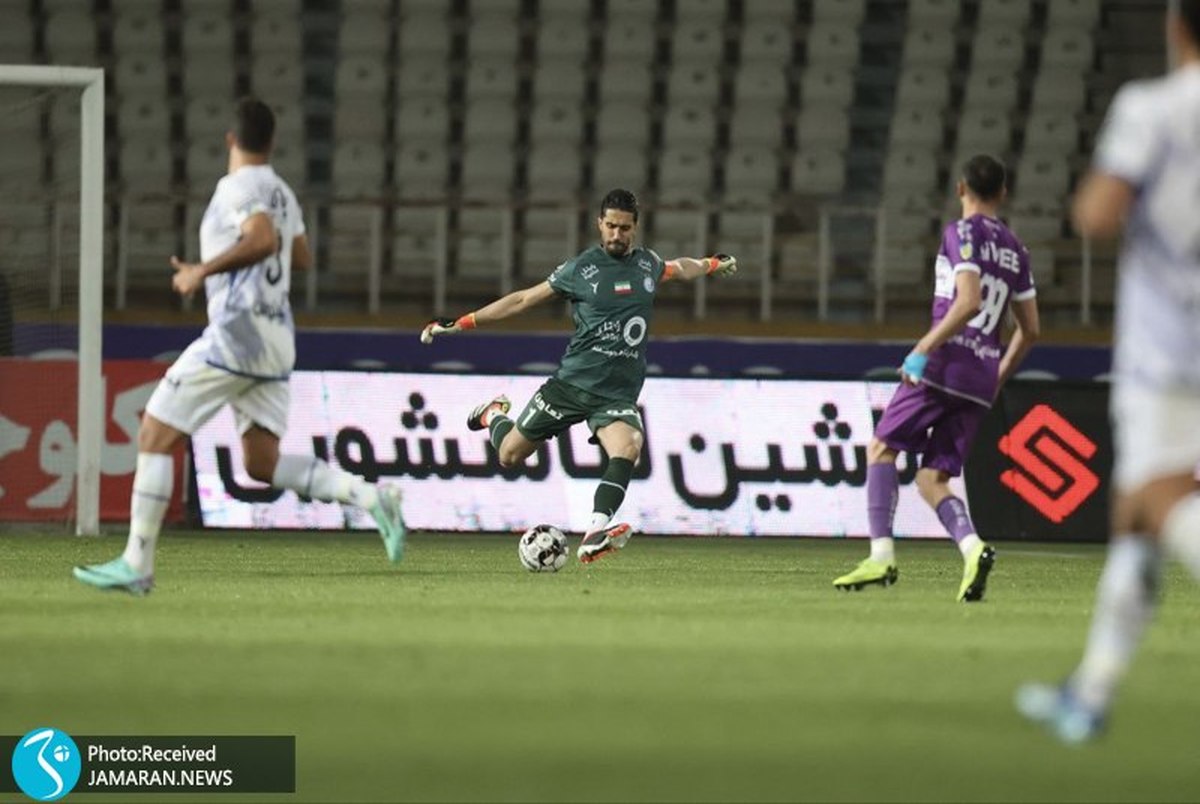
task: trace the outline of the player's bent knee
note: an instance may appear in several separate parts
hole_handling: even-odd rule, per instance
[[[169,452],[184,434],[176,429],[147,413],[143,417],[138,433],[138,452],[164,454]]]

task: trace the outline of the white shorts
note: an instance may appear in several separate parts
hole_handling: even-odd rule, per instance
[[[189,436],[210,419],[227,403],[233,407],[239,436],[256,424],[281,438],[285,434],[290,400],[289,383],[285,380],[265,380],[244,376],[208,365],[203,356],[206,346],[196,341],[185,350],[168,370],[146,405],[146,413]]]
[[[1110,406],[1114,433],[1114,457],[1113,486],[1117,491],[1127,493],[1133,492],[1155,479],[1176,475],[1194,473],[1200,463],[1200,394],[1194,391],[1153,389],[1117,381],[1113,386]]]

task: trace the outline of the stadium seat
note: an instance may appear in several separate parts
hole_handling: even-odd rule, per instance
[[[998,26],[1013,28],[1022,28],[1028,23],[1031,13],[1031,0],[980,0],[979,13],[977,24],[979,28]]]
[[[254,11],[250,28],[251,40],[251,53],[256,59],[262,57],[297,57],[302,47],[303,37],[299,7],[289,13],[281,9],[266,6],[259,0],[254,5]],[[295,2],[296,7],[302,5]]]
[[[661,153],[658,158],[659,177],[658,184],[658,198],[661,203],[696,203],[706,199],[711,186],[712,160],[710,152],[706,149],[690,147],[678,147]]]
[[[1025,40],[1023,32],[1017,28],[997,27],[981,27],[977,31],[972,44],[972,70],[981,68],[986,69],[1016,71],[1023,65],[1025,57]]]
[[[884,283],[888,286],[912,286],[925,284],[931,280],[933,275],[933,264],[925,244],[916,242],[889,242],[884,247]]]
[[[480,97],[468,104],[465,110],[463,125],[463,142],[471,145],[488,142],[495,144],[510,145],[515,142],[517,133],[517,110],[511,101],[503,99],[493,99]]]
[[[468,66],[466,74],[466,94],[468,103],[478,98],[503,99],[514,100],[517,92],[517,75],[512,60],[495,59],[491,58],[473,61]]]
[[[320,234],[327,245],[328,260],[326,267],[335,275],[366,276],[372,259],[372,224],[373,208],[366,204],[338,204],[330,207],[328,225]]]
[[[775,151],[767,148],[749,147],[729,150],[724,165],[724,191],[721,197],[724,203],[731,206],[766,206],[773,201],[777,193],[779,181],[778,158]]]
[[[775,65],[785,65],[790,62],[794,45],[793,32],[790,25],[784,26],[769,20],[762,21],[756,20],[746,22],[743,26],[741,36],[741,58],[743,67],[749,62],[760,61]]]
[[[806,52],[808,65],[828,68],[845,69],[857,64],[859,53],[859,38],[857,29],[852,25],[837,23],[825,23],[817,22],[809,29]]]
[[[608,70],[618,65],[633,62],[649,63],[654,57],[656,43],[655,30],[652,25],[628,18],[610,16],[604,32],[604,69]],[[652,3],[643,3],[648,7]]]
[[[465,146],[462,157],[460,187],[462,197],[467,200],[487,202],[507,201],[511,199],[516,160],[512,145],[499,142],[481,142]]]
[[[682,20],[696,20],[710,26],[721,27],[725,21],[728,11],[728,0],[678,0],[675,4],[675,18],[677,23]]]
[[[957,43],[952,33],[943,24],[936,25],[913,25],[908,29],[903,46],[902,61],[905,66],[945,70],[954,60]]]
[[[926,149],[899,148],[889,151],[884,167],[883,182],[885,193],[895,191],[916,194],[929,191],[936,185],[938,175],[937,160],[934,154]]]
[[[676,210],[657,210],[653,216],[652,241],[648,244],[664,259],[701,256],[708,251],[707,237],[708,225],[708,214],[703,212]]]
[[[598,77],[599,81],[600,99],[602,103],[612,99],[624,101],[639,101],[644,103],[650,101],[653,91],[653,73],[650,63],[632,62],[618,62],[610,65],[600,72]]]
[[[282,97],[294,100],[302,96],[304,91],[304,70],[297,53],[279,54],[266,49],[260,50],[256,49],[252,60],[251,75],[253,90],[258,96],[267,99]]]
[[[895,146],[934,148],[940,149],[944,134],[941,110],[914,105],[897,104],[897,110],[893,116],[889,135],[890,143]]]
[[[1039,154],[1026,151],[1018,166],[1015,179],[1016,190],[1022,197],[1035,197],[1049,201],[1059,199],[1067,193],[1070,177],[1068,165],[1059,154]]]
[[[1026,245],[1037,244],[1059,239],[1063,233],[1063,211],[1061,203],[1057,201],[1045,201],[1038,199],[1031,203],[1019,198],[1010,203],[1007,224]]]
[[[337,143],[334,149],[332,168],[332,183],[334,195],[339,198],[376,198],[382,193],[386,159],[384,148],[375,140],[364,141],[342,140]]]
[[[957,23],[961,4],[959,0],[909,0],[908,7],[908,17],[910,25],[915,22],[929,23],[942,26],[944,30],[951,28]]]
[[[1024,147],[1027,152],[1051,153],[1055,152],[1065,155],[1074,153],[1078,146],[1078,124],[1074,116],[1070,113],[1047,110],[1042,110],[1031,114],[1026,123]]]
[[[742,12],[744,24],[763,24],[776,26],[789,31],[794,27],[796,22],[795,11],[795,4],[776,0],[742,0]]]
[[[606,15],[609,20],[618,20],[627,19],[644,26],[650,26],[654,21],[658,12],[658,2],[654,0],[605,0],[605,7]]]
[[[489,278],[494,277],[499,281],[505,243],[513,243],[512,235],[505,236],[503,228],[507,220],[503,213],[494,209],[464,209],[459,213],[457,242],[459,254],[454,266],[455,275],[461,277]]]
[[[937,221],[936,214],[916,201],[909,203],[888,204],[881,208],[881,212],[884,216],[885,236],[888,243],[907,243],[932,241],[935,237]]]
[[[866,9],[866,0],[813,0],[813,20],[815,24],[833,23],[855,27],[859,26],[865,17]]]
[[[712,105],[716,102],[720,87],[720,77],[718,65],[711,61],[703,63],[676,64],[671,70],[668,81],[668,96],[670,103],[686,100]]]
[[[427,208],[398,207],[392,211],[392,223],[391,272],[395,276],[432,277],[436,265],[440,258],[438,238],[438,211]]]
[[[164,29],[160,5],[139,5],[126,10],[115,9],[111,28],[113,53],[119,58],[137,51],[148,51],[156,55],[162,54],[164,39]]]
[[[307,179],[307,170],[305,150],[303,137],[295,137],[284,141],[279,141],[274,147],[271,154],[271,161],[277,172],[282,177],[297,191],[301,190]]]
[[[112,73],[115,80],[115,89],[122,96],[135,95],[154,98],[159,102],[165,102],[165,94],[167,86],[167,78],[162,69],[163,62],[161,52],[154,53],[146,52],[135,52],[118,56],[115,61]]]
[[[532,209],[525,212],[523,233],[520,239],[524,257],[519,264],[518,275],[532,279],[547,277],[554,268],[580,251],[581,243],[577,229],[579,215],[572,209]]]
[[[119,245],[128,260],[128,269],[131,276],[143,275],[159,278],[165,283],[166,271],[170,268],[169,257],[180,249],[177,241],[176,208],[173,204],[136,202],[130,201],[126,209],[128,224],[127,237]],[[198,228],[185,237],[184,258],[198,258]],[[197,228],[203,212],[203,205],[197,204],[199,211],[186,217],[189,223],[194,222]]]
[[[530,121],[530,140],[535,143],[545,143],[550,142],[573,146],[578,146],[582,138],[583,128],[583,112],[579,99],[570,100],[552,100],[536,103]]]
[[[493,10],[489,8],[487,11],[472,10],[468,39],[468,60],[481,59],[492,59],[499,61],[515,62],[520,44],[520,33],[517,19],[502,9]]]
[[[192,142],[186,151],[185,160],[186,175],[191,186],[201,192],[208,185],[214,184],[226,171],[228,159],[228,152],[224,142],[217,140]]]
[[[1042,68],[1071,67],[1081,70],[1089,69],[1092,65],[1094,46],[1090,33],[1076,30],[1060,28],[1048,31],[1042,43],[1042,62]]]
[[[816,103],[824,103],[848,106],[854,94],[854,85],[852,75],[844,70],[819,67],[805,70],[801,79],[801,100],[803,104]]]
[[[397,190],[400,197],[407,200],[440,200],[446,196],[446,184],[448,176],[449,160],[443,137],[438,139],[402,141],[395,155],[394,171]]]
[[[623,187],[639,194],[643,190],[647,181],[647,152],[643,146],[620,143],[599,143],[592,161],[592,190],[596,193],[602,193],[612,188]]]
[[[54,63],[70,65],[93,65],[98,63],[96,50],[97,34],[92,13],[82,9],[63,8],[48,15],[45,21],[43,31],[47,55]]]
[[[819,276],[819,255],[818,236],[813,233],[795,233],[777,236],[777,247],[779,251],[779,280],[784,283],[809,283]]]
[[[583,94],[587,71],[582,63],[572,58],[539,61],[533,74],[533,96],[536,102],[551,100],[564,100],[570,102],[577,102]]]
[[[397,45],[399,54],[406,60],[445,59],[451,51],[452,29],[446,11],[446,5],[436,9],[409,9],[406,3],[401,6]]]
[[[783,144],[784,127],[780,107],[773,103],[739,102],[735,106],[729,122],[729,144],[731,149],[752,146],[759,146],[775,149]]]
[[[743,61],[734,80],[734,97],[736,102],[750,101],[775,104],[781,107],[787,100],[787,78],[784,65],[768,61]]]
[[[5,24],[0,27],[0,63],[25,64],[33,62],[35,39],[33,20],[29,13],[12,8],[6,14]]]
[[[387,126],[386,109],[382,97],[352,94],[338,98],[333,117],[333,133],[335,141],[346,139],[373,141],[383,143]]]
[[[341,22],[338,31],[338,51],[340,55],[368,56],[378,60],[385,59],[390,46],[392,22],[388,10],[352,3],[342,4]]]
[[[401,62],[397,67],[395,76],[398,99],[402,102],[412,99],[433,99],[445,103],[449,92],[450,82],[450,74],[445,61],[437,58],[424,59],[414,56]]]
[[[521,12],[522,0],[470,0],[469,5],[470,18],[472,22],[478,19],[488,18],[516,20],[520,17]],[[389,0],[382,0],[386,3]]]
[[[185,131],[189,143],[205,144],[209,142],[223,142],[225,133],[230,129],[233,110],[233,103],[230,97],[223,95],[209,95],[192,96],[185,108]]]
[[[595,126],[596,143],[605,145],[616,144],[629,144],[641,146],[648,144],[651,118],[649,110],[644,104],[636,102],[610,102],[601,105],[597,111]]]
[[[803,151],[817,151],[830,150],[843,151],[847,148],[850,138],[850,125],[849,116],[845,109],[837,105],[820,104],[814,103],[803,106],[796,122],[796,135],[799,148]]]
[[[1082,72],[1075,68],[1047,68],[1038,71],[1033,83],[1031,106],[1031,110],[1054,110],[1063,112],[1076,113],[1084,108],[1086,97],[1086,83]]]
[[[706,64],[712,61],[713,55],[721,53],[724,45],[723,32],[723,25],[707,19],[693,17],[689,14],[685,19],[677,19],[672,29],[671,60],[674,65]]]
[[[166,142],[148,141],[126,141],[121,144],[119,150],[119,159],[121,183],[124,188],[131,191],[160,194],[169,189],[172,181],[172,156]]]
[[[795,193],[810,195],[827,195],[841,193],[845,183],[845,167],[843,154],[838,151],[798,151],[791,166],[791,187]]]
[[[234,75],[234,38],[232,22],[227,14],[206,10],[189,12],[183,16],[181,24],[183,83],[185,94],[191,96],[220,94],[232,99],[235,88]]]
[[[1007,151],[1010,139],[1009,120],[1006,114],[983,106],[964,109],[957,128],[959,152],[986,153],[1002,154]]]
[[[1100,0],[1057,0],[1047,4],[1047,28],[1052,29],[1062,27],[1078,30],[1092,30],[1099,21],[1101,6]]]
[[[539,64],[547,60],[573,61],[580,64],[588,55],[590,32],[584,22],[570,17],[542,18],[537,29],[536,53]],[[580,8],[586,13],[586,4],[579,4]]]
[[[964,98],[964,108],[986,108],[993,111],[1008,111],[1016,105],[1019,87],[1017,77],[1012,71],[993,69],[980,69],[971,71],[966,84]]]
[[[928,110],[941,110],[947,105],[950,92],[950,82],[948,73],[944,70],[912,67],[904,69],[900,76],[896,92],[896,108],[917,107]]]
[[[372,56],[344,56],[338,60],[335,72],[335,96],[338,100],[350,96],[381,101],[386,94],[387,80],[385,65],[380,58]]]
[[[662,120],[663,132],[663,147],[668,150],[677,147],[689,147],[712,148],[716,135],[716,117],[712,108],[703,104],[679,101],[669,106]]]
[[[579,196],[582,172],[582,161],[579,146],[561,142],[544,142],[533,146],[529,152],[527,168],[527,195],[531,201],[572,201]]]
[[[589,3],[581,3],[576,0],[538,0],[538,11],[540,23],[565,21],[583,27],[587,23],[590,13]]]

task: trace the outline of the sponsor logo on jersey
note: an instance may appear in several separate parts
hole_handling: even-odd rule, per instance
[[[632,288],[629,281],[619,281],[614,284],[614,290],[617,295],[628,295],[632,293]]]
[[[650,260],[644,258],[640,258],[637,263],[640,268],[644,271],[649,272],[652,270],[652,264]]]
[[[593,264],[583,266],[580,270],[581,277],[586,281],[590,280],[599,273],[599,268]]]

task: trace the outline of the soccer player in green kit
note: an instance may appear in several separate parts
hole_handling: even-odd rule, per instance
[[[438,318],[427,325],[420,336],[423,343],[430,344],[435,336],[455,333],[515,316],[536,305],[562,297],[572,302],[575,330],[557,372],[541,386],[516,420],[507,416],[512,403],[502,395],[473,409],[467,424],[473,430],[487,429],[503,466],[523,463],[540,443],[585,420],[609,459],[594,497],[593,514],[578,551],[579,560],[588,563],[623,547],[633,532],[627,523],[609,526],[623,499],[644,439],[637,402],[646,374],[646,344],[655,296],[660,283],[674,279],[690,280],[713,273],[725,277],[738,271],[736,259],[726,255],[665,261],[651,250],[634,246],[639,214],[637,198],[630,190],[614,189],[603,197],[597,222],[601,242],[555,268],[547,280],[524,290],[516,291],[459,318]]]

